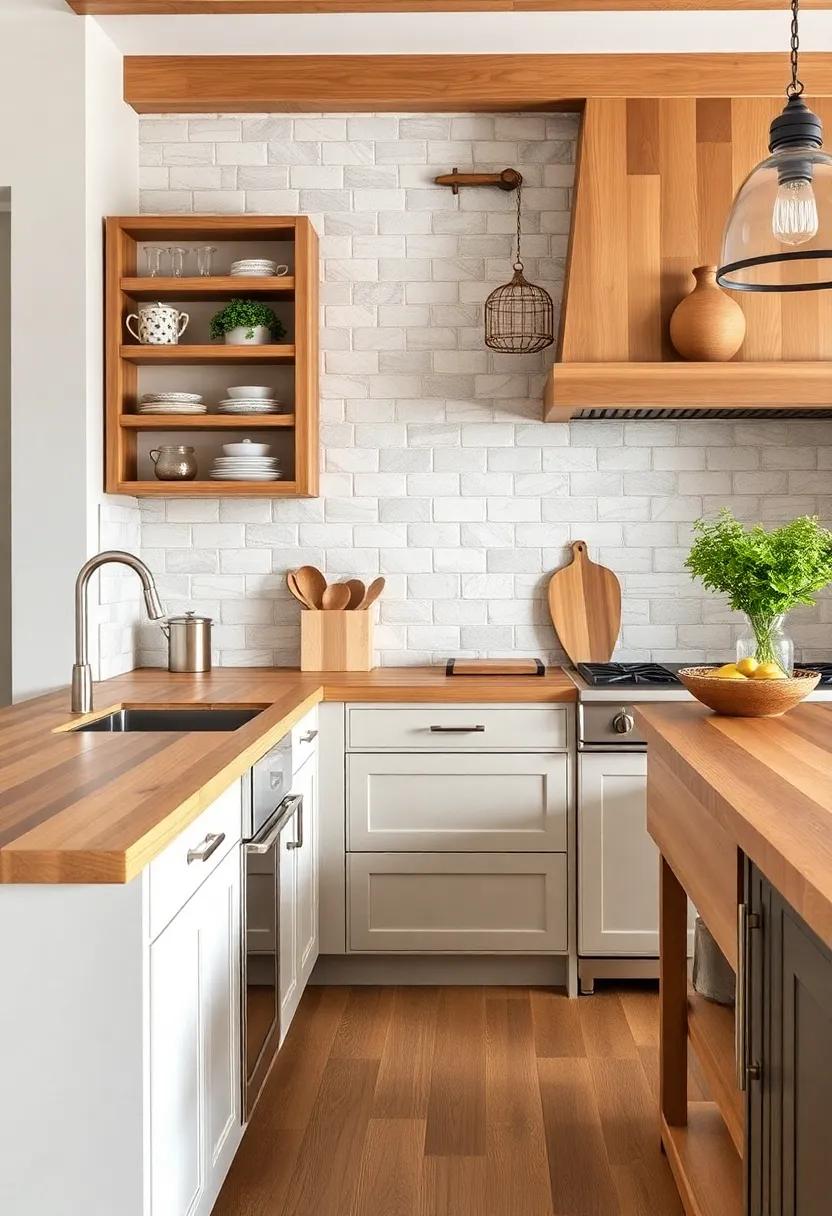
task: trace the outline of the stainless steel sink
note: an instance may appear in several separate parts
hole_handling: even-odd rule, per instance
[[[203,707],[183,705],[179,706],[151,708],[125,707],[115,712],[71,728],[80,732],[121,733],[132,732],[162,732],[235,731],[260,713],[263,707]]]

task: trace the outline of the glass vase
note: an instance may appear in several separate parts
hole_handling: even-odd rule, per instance
[[[783,631],[784,616],[759,616],[748,614],[748,632],[737,641],[737,661],[750,656],[759,663],[776,663],[786,675],[791,676],[794,668],[794,641]]]

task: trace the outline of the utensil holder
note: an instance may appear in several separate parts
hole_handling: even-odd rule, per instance
[[[301,610],[301,671],[370,671],[374,668],[373,637],[373,611],[341,610]]]

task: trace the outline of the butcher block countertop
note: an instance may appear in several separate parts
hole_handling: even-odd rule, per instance
[[[122,705],[201,704],[264,706],[263,713],[233,732],[68,733],[60,728],[73,723],[67,689],[0,710],[0,883],[123,883],[131,880],[232,781],[238,778],[320,701],[574,703],[576,687],[560,668],[542,677],[445,677],[444,668],[381,668],[368,673],[302,673],[294,669],[224,668],[205,675],[172,675],[161,669],[144,669],[96,685],[94,718]]]
[[[735,718],[715,715],[700,704],[679,703],[641,704],[635,710],[648,740],[648,783],[651,757],[657,755],[731,839],[756,864],[774,886],[828,946],[832,947],[832,706],[805,702],[779,718]]]

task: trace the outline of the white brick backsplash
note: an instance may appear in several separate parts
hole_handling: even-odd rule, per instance
[[[487,350],[482,331],[484,296],[511,273],[516,199],[500,191],[452,192],[434,185],[433,176],[453,166],[518,167],[525,177],[523,225],[526,272],[552,292],[557,314],[560,305],[578,122],[575,114],[225,115],[140,117],[141,206],[149,212],[310,213],[322,240],[321,498],[315,499],[148,499],[133,507],[101,508],[101,545],[140,548],[159,579],[170,611],[194,607],[215,616],[219,661],[230,665],[296,664],[299,644],[298,610],[285,585],[286,569],[315,563],[331,578],[386,576],[376,632],[377,661],[383,665],[440,661],[449,654],[539,654],[551,663],[563,660],[543,599],[550,571],[569,560],[569,542],[584,539],[594,556],[618,572],[625,592],[621,657],[685,660],[731,653],[737,618],[684,571],[693,519],[727,504],[742,518],[774,524],[816,510],[832,523],[832,423],[723,420],[581,421],[564,427],[540,422],[541,384],[555,352],[513,357]],[[112,577],[102,584],[98,640],[105,675],[130,668],[139,612],[131,581]],[[824,652],[832,617],[832,595],[794,622],[798,650]],[[165,661],[155,626],[139,635],[141,661]]]

